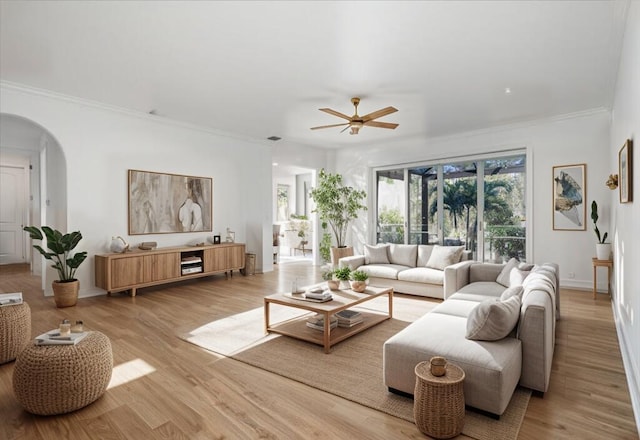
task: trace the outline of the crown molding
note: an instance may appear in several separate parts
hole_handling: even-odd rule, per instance
[[[270,141],[253,138],[210,128],[195,124],[180,121],[166,117],[126,108],[64,94],[45,89],[33,87],[22,84],[4,80],[0,80],[0,88],[6,89],[41,97],[70,103],[91,108],[120,114],[166,125],[169,125],[185,129],[203,132],[209,134],[256,144],[263,146],[267,146]]]

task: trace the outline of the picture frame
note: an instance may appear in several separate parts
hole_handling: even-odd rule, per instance
[[[630,203],[633,199],[633,183],[632,181],[633,177],[632,172],[633,168],[632,155],[632,147],[633,143],[631,139],[627,139],[619,151],[618,155],[619,175],[619,193],[620,203]]]
[[[221,236],[219,235],[214,235],[213,238],[213,244],[220,244],[221,242]]]
[[[283,184],[277,184],[276,193],[276,205],[277,209],[276,216],[276,221],[283,222],[289,220],[290,210],[290,186]]]
[[[128,174],[128,225],[129,235],[139,235],[212,231],[213,207],[213,178],[137,170],[129,169]]]
[[[572,164],[570,165],[553,166],[552,179],[553,196],[552,201],[552,220],[553,230],[576,231],[582,231],[586,230],[586,164]]]

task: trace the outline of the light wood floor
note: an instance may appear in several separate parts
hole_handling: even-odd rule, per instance
[[[217,319],[262,306],[262,296],[287,289],[296,276],[302,284],[320,281],[319,271],[307,262],[279,264],[273,273],[243,277],[239,273],[228,279],[222,276],[139,290],[135,299],[122,294],[81,299],[74,308],[56,309],[52,298],[43,297],[39,287],[40,280],[24,272],[24,267],[0,266],[0,292],[22,291],[32,310],[32,336],[55,327],[61,319],[82,319],[88,329],[101,331],[111,338],[114,357],[114,377],[130,379],[107,390],[104,396],[88,407],[64,416],[38,417],[24,412],[14,398],[12,390],[13,362],[0,365],[0,439],[278,439],[407,439],[426,438],[412,424],[239,362],[212,354],[179,339],[175,335]],[[590,292],[563,290],[561,295],[562,317],[557,326],[557,343],[550,389],[543,397],[532,396],[519,439],[638,439],[638,433],[635,425],[608,296],[600,294],[594,302]]]

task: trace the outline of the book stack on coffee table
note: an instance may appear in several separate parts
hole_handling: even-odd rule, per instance
[[[354,326],[363,322],[363,316],[359,311],[351,310],[347,309],[339,312],[334,315],[337,319],[338,325],[340,327],[344,327],[349,328]]]

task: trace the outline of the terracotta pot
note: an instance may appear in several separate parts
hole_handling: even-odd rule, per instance
[[[78,296],[79,288],[79,281],[77,280],[67,282],[55,281],[52,284],[54,295],[54,300],[58,308],[70,307],[76,305]]]
[[[339,290],[339,281],[337,280],[328,280],[327,283],[329,289],[332,290]]]
[[[364,292],[367,284],[366,281],[352,281],[350,282],[351,286],[351,290],[360,293]]]

